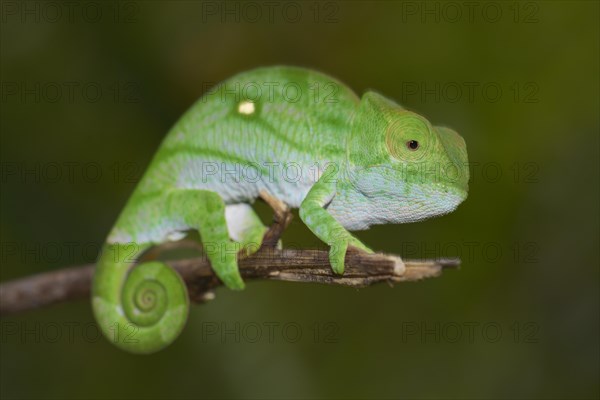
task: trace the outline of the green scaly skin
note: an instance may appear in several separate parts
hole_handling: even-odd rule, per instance
[[[185,325],[189,307],[186,287],[177,273],[161,262],[146,262],[131,268],[139,256],[151,246],[180,238],[189,230],[197,230],[214,271],[228,288],[238,290],[245,287],[237,266],[236,253],[242,248],[249,255],[259,248],[266,229],[250,206],[263,190],[299,211],[301,219],[317,237],[330,246],[330,262],[335,273],[343,274],[346,250],[350,245],[366,251],[372,251],[350,234],[348,230],[362,230],[376,224],[412,222],[453,211],[467,196],[468,184],[467,152],[464,140],[449,128],[432,126],[426,119],[373,92],[367,92],[360,98],[340,82],[318,72],[292,67],[272,67],[258,69],[234,76],[207,93],[190,108],[169,132],[112,230],[97,265],[92,296],[94,312],[105,335],[119,347],[134,353],[152,353],[173,342]]]

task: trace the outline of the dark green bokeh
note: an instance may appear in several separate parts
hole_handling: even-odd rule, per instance
[[[361,290],[300,284],[268,282],[252,283],[241,294],[220,289],[214,302],[192,308],[189,323],[180,339],[166,351],[147,357],[127,355],[101,339],[95,340],[89,303],[63,305],[2,320],[0,391],[2,398],[143,398],[242,397],[259,398],[316,397],[393,398],[597,398],[599,394],[598,200],[599,10],[597,2],[479,3],[472,14],[459,2],[460,18],[442,2],[295,2],[303,13],[298,23],[287,20],[278,5],[271,22],[266,14],[258,21],[236,1],[227,5],[242,15],[218,13],[221,2],[151,1],[101,4],[102,18],[84,17],[84,6],[76,7],[71,19],[64,4],[54,2],[64,15],[56,21],[43,2],[2,2],[1,52],[2,98],[0,123],[2,135],[1,281],[91,261],[165,132],[208,85],[257,66],[285,64],[316,68],[337,77],[360,93],[371,87],[434,121],[454,128],[465,138],[473,167],[469,198],[451,215],[417,224],[377,227],[357,235],[377,250],[413,257],[461,255],[463,266],[436,279],[389,288],[385,284]],[[321,245],[296,218],[283,240],[290,246],[313,247]],[[207,335],[207,329],[223,327],[233,329],[239,324],[242,337]],[[96,102],[83,94],[96,86],[103,91]],[[53,83],[61,87],[62,98],[54,102]],[[262,328],[264,335],[253,344],[255,326]],[[25,92],[39,84],[40,99]],[[274,344],[267,337],[269,323],[274,323]],[[297,326],[303,330],[298,342],[292,340]],[[11,172],[32,169],[24,178]],[[52,180],[58,164],[63,176]],[[72,101],[66,87],[75,84]],[[103,175],[95,180],[96,165]]]

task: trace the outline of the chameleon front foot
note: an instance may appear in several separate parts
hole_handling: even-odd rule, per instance
[[[345,269],[345,258],[349,245],[361,251],[369,253],[373,253],[373,251],[353,236],[348,235],[348,237],[335,241],[330,245],[329,258],[330,263],[333,271],[337,274],[342,275]]]

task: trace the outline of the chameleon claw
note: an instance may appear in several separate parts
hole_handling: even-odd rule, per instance
[[[235,272],[228,273],[222,276],[221,280],[226,287],[231,290],[242,290],[245,288],[245,284],[241,277],[239,271],[233,271]]]
[[[347,251],[348,245],[348,241],[344,240],[333,243],[330,248],[329,255],[329,259],[332,269],[335,274],[342,275],[345,269],[345,256]]]

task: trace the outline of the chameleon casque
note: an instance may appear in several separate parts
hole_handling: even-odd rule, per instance
[[[237,75],[211,89],[194,104],[170,130],[108,236],[96,267],[92,294],[93,310],[103,333],[119,347],[134,353],[152,353],[172,343],[186,324],[189,304],[186,286],[178,274],[160,261],[144,262],[131,268],[138,257],[153,245],[180,239],[190,230],[197,230],[214,271],[229,289],[244,289],[244,283],[238,270],[236,255],[231,246],[244,246],[249,254],[258,249],[266,228],[250,206],[263,190],[299,211],[300,218],[315,235],[330,246],[330,262],[335,273],[343,274],[346,249],[350,245],[366,251],[371,251],[347,231],[366,229],[377,224],[414,222],[453,211],[467,197],[469,176],[465,141],[450,128],[434,126],[421,116],[372,91],[366,92],[361,98],[340,82],[324,74],[302,68],[277,66],[257,69]],[[116,339],[115,330],[133,328],[130,340]]]

